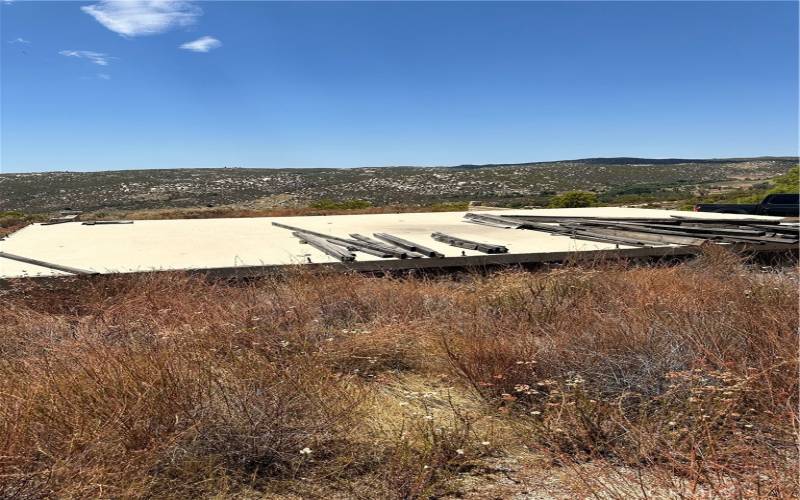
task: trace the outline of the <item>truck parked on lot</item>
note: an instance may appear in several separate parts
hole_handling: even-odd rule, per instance
[[[694,206],[694,211],[699,212],[709,212],[773,216],[796,217],[800,216],[800,194],[769,194],[759,204],[699,204]]]

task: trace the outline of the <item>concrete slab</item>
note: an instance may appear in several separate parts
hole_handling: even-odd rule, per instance
[[[255,218],[162,220],[137,220],[133,224],[115,225],[83,225],[79,222],[50,225],[33,224],[0,241],[0,251],[103,274],[167,270],[245,269],[302,264],[342,265],[339,261],[299,241],[289,230],[272,226],[273,221],[344,238],[353,232],[371,236],[376,232],[387,232],[422,244],[442,253],[455,264],[510,263],[542,260],[536,256],[623,249],[632,251],[653,250],[576,240],[534,231],[498,228],[465,222],[464,212],[442,212],[438,213],[417,213]],[[610,207],[605,208],[517,210],[503,211],[504,215],[544,215],[635,218],[640,217],[667,218],[673,215],[726,219],[742,218],[736,215],[714,214]],[[362,269],[442,267],[442,259],[387,259],[358,252],[356,262],[350,267]],[[435,230],[467,239],[506,245],[510,254],[491,257],[476,251],[459,249],[433,240],[430,235]],[[63,272],[0,258],[0,278],[35,276],[64,276]]]

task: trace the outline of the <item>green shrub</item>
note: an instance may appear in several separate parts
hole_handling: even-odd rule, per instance
[[[594,206],[598,204],[598,199],[596,194],[594,193],[579,191],[570,191],[551,198],[549,205],[550,208],[577,208]]]
[[[786,174],[771,179],[766,182],[762,182],[755,184],[749,189],[740,189],[730,192],[707,196],[702,196],[689,200],[679,208],[689,210],[697,203],[707,203],[756,204],[762,201],[766,195],[778,193],[796,193],[800,192],[800,166],[791,168]]]
[[[40,215],[32,215],[17,211],[0,211],[0,228],[10,228],[27,224],[33,222],[44,220],[44,216]]]
[[[310,208],[326,210],[358,209],[368,208],[372,206],[370,202],[365,200],[350,200],[336,201],[329,199],[322,199],[310,204]]]
[[[800,166],[796,166],[788,171],[785,175],[779,176],[772,181],[774,187],[768,191],[768,194],[777,193],[796,193],[800,192]]]

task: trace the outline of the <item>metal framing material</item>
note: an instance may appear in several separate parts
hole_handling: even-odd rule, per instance
[[[333,244],[328,240],[323,239],[311,234],[295,231],[292,234],[308,244],[327,254],[344,262],[355,261],[355,255],[348,251],[343,250]]]
[[[592,217],[581,218],[548,216],[530,216],[531,219],[545,219],[548,223],[536,222],[518,217],[468,213],[464,216],[468,221],[500,226],[504,220],[518,229],[526,229],[570,236],[575,239],[643,246],[654,244],[699,245],[706,241],[729,243],[744,243],[759,244],[774,243],[791,245],[799,243],[795,233],[787,231],[778,225],[760,225],[753,227],[748,225],[732,226],[728,220],[687,218],[661,219],[631,219]],[[771,233],[770,227],[781,228]],[[739,224],[744,224],[743,220],[735,220]],[[759,220],[752,220],[748,222],[762,222]]]
[[[39,260],[4,252],[0,252],[0,258],[4,258],[34,265],[64,272],[76,275],[87,275],[98,274],[94,272],[72,267]]]
[[[392,245],[355,233],[349,235],[350,237],[362,244],[378,249],[380,249],[389,254],[388,257],[394,257],[403,259],[408,258],[418,258],[425,257],[424,255]]]
[[[432,249],[390,234],[384,233],[374,233],[374,236],[379,239],[386,241],[396,246],[431,257],[440,258],[444,258],[445,255]]]
[[[626,239],[632,242],[639,242],[645,244],[665,244],[688,245],[700,245],[705,242],[705,239],[673,235],[667,235],[637,231],[632,229],[621,230],[603,227],[597,227],[583,234],[593,234],[606,235]]]
[[[132,224],[135,222],[132,220],[124,220],[102,221],[98,221],[93,220],[81,222],[82,225],[105,225],[126,224]]]
[[[439,232],[435,232],[430,235],[434,240],[445,243],[456,247],[479,251],[485,253],[491,254],[504,253],[508,253],[508,248],[503,245],[478,242],[469,240]]]

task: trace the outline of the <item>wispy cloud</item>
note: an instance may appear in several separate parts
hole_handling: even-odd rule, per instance
[[[98,73],[97,76],[99,79],[106,80],[110,80],[111,78],[112,77],[108,74],[104,73]]]
[[[203,12],[201,8],[188,1],[178,0],[102,0],[98,3],[81,7],[82,10],[93,17],[104,26],[110,30],[128,37],[151,35],[165,32],[176,27],[192,25]]]
[[[18,38],[11,40],[7,43],[12,44],[23,44],[27,45],[31,44],[31,42],[25,39],[21,38],[18,37]]]
[[[182,44],[179,48],[196,52],[200,52],[204,53],[219,47],[223,44],[219,40],[210,36],[205,36],[196,40]]]
[[[73,57],[82,59],[86,59],[95,64],[102,66],[107,66],[113,57],[107,55],[107,54],[90,51],[78,50],[63,50],[58,53],[67,57]]]

